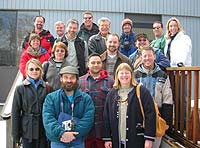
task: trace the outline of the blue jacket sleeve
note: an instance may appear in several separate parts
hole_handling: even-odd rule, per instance
[[[57,98],[52,96],[56,95],[54,93],[50,93],[50,94],[46,96],[45,101],[43,105],[43,109],[42,114],[44,127],[48,138],[52,141],[53,141],[57,142],[61,140],[60,139],[61,135],[65,132],[64,128],[60,125],[57,119],[57,111],[55,107],[55,106],[57,103],[55,98]]]
[[[85,108],[84,111],[83,116],[79,121],[75,127],[75,131],[78,132],[80,133],[76,136],[78,137],[85,137],[89,132],[93,125],[94,121],[94,116],[95,108],[93,102],[91,98],[88,94],[85,93],[83,96],[85,100],[84,107]]]
[[[156,59],[155,61],[159,67],[163,70],[164,70],[168,67],[170,67],[170,62],[168,58],[159,50],[161,49],[155,49]]]

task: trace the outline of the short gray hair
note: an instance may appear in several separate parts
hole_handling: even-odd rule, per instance
[[[108,21],[109,23],[110,24],[111,24],[111,20],[109,18],[105,17],[101,17],[98,21],[98,26],[101,22]]]
[[[56,26],[61,24],[64,25],[65,28],[65,23],[62,21],[57,21],[56,23],[55,21],[54,27],[56,27]]]

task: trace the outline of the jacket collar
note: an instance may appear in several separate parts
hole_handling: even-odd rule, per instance
[[[23,84],[27,86],[27,85],[31,85],[31,82],[26,78],[23,82]],[[41,86],[46,87],[46,83],[43,81],[41,81],[40,85],[43,85]]]
[[[107,51],[106,51],[99,56],[101,56],[101,60],[104,61],[107,59]],[[123,59],[123,54],[121,52],[120,53],[118,49],[117,54],[118,58]]]

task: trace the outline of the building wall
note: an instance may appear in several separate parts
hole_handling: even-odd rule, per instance
[[[127,13],[130,14],[156,15],[160,15],[162,19],[163,24],[165,25],[168,19],[173,16],[177,17],[180,21],[183,27],[187,34],[191,37],[193,45],[193,65],[200,65],[200,59],[196,56],[200,54],[199,46],[199,42],[198,38],[200,25],[200,9],[198,9],[200,5],[200,0],[175,0],[177,1],[171,0],[166,1],[156,0],[144,0],[142,1],[126,0],[121,1],[113,0],[56,0],[58,1],[51,0],[0,0],[0,10],[17,10],[18,12],[23,11],[38,12],[38,14],[43,15],[46,19],[45,29],[49,29],[55,36],[54,28],[54,24],[57,20],[61,20],[65,22],[71,18],[76,18],[81,24],[82,18],[82,12],[89,10],[94,13],[95,23],[100,17],[105,16],[111,19],[112,22],[111,27],[111,32],[121,34],[121,21]],[[20,41],[21,37],[17,40]]]

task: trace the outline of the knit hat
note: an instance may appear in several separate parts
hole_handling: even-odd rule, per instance
[[[74,74],[78,75],[79,73],[78,69],[75,67],[71,66],[67,66],[65,67],[60,70],[60,74]]]
[[[133,23],[131,19],[127,18],[126,17],[123,21],[122,19],[122,27],[126,24],[131,24],[129,25],[133,26]]]

